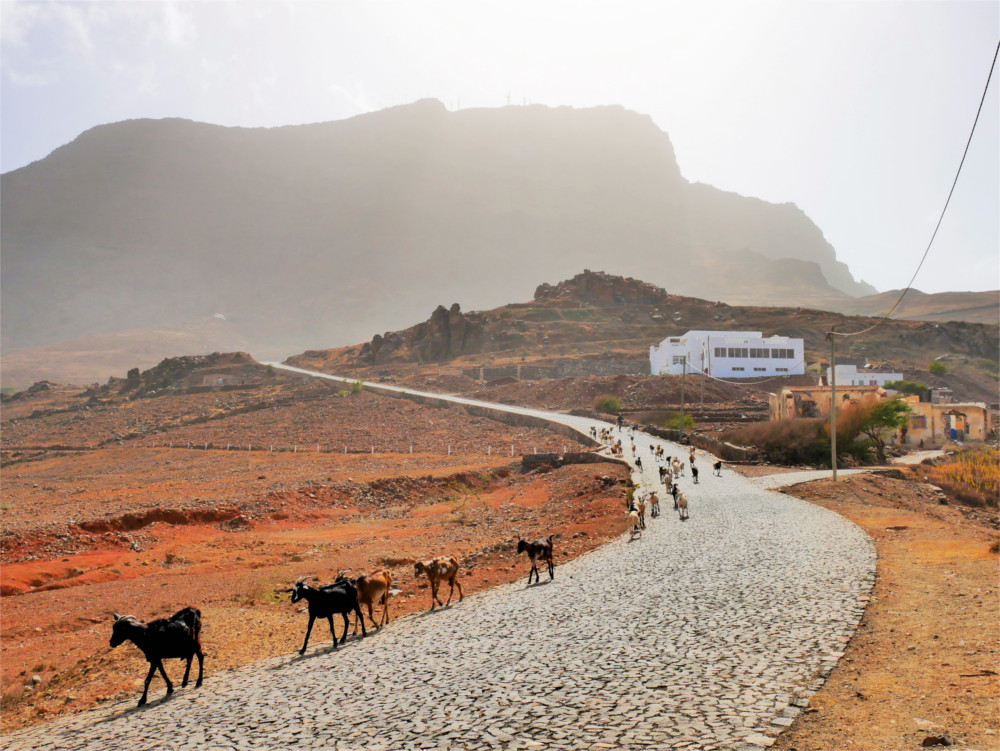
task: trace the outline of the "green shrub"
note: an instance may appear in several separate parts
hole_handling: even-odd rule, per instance
[[[351,395],[360,393],[363,389],[363,382],[360,380],[351,383],[350,390]]]
[[[686,413],[683,414],[683,424],[682,421],[682,414],[678,412],[667,413],[665,418],[660,423],[662,428],[688,431],[692,431],[695,427],[696,423],[691,415]]]
[[[622,410],[622,402],[618,397],[611,395],[600,395],[594,401],[594,408],[598,411],[608,414],[616,414]]]
[[[828,418],[799,418],[749,424],[726,432],[722,437],[724,441],[758,448],[766,461],[776,464],[789,465],[805,465],[829,467],[831,447]],[[866,462],[872,453],[869,441],[858,438],[870,417],[870,409],[863,407],[838,411],[837,431],[838,463],[848,456],[855,462]]]
[[[904,380],[890,381],[885,383],[885,388],[895,390],[905,394],[916,395],[924,398],[930,388],[924,384],[917,382]]]
[[[931,362],[928,369],[931,374],[938,376],[944,375],[947,371],[947,367],[944,362],[936,360]]]

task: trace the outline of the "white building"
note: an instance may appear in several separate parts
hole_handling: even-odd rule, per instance
[[[838,385],[852,386],[861,385],[875,385],[883,388],[886,383],[892,381],[903,380],[903,373],[880,373],[863,370],[859,373],[856,365],[838,364],[836,368],[836,380]],[[827,383],[830,384],[831,370],[827,367]]]
[[[681,374],[685,368],[688,373],[702,372],[716,377],[741,378],[803,374],[805,369],[803,340],[779,336],[762,338],[762,332],[736,331],[690,331],[680,337],[667,337],[658,345],[650,346],[651,374]]]

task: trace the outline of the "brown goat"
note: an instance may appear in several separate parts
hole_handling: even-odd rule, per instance
[[[531,568],[529,572],[528,584],[531,585],[532,573],[535,577],[535,583],[539,583],[539,574],[536,561],[541,560],[547,563],[550,580],[554,579],[553,543],[554,535],[548,537],[529,542],[519,538],[517,549],[518,554],[526,551],[531,562]]]
[[[353,580],[358,593],[358,601],[360,606],[367,606],[369,619],[374,629],[380,629],[384,624],[389,622],[388,607],[389,594],[393,584],[393,580],[390,570],[383,569],[366,575],[362,575]],[[376,624],[373,614],[373,606],[376,602],[384,606],[380,621]],[[338,573],[337,581],[347,579],[348,570]],[[356,620],[353,633],[356,635],[358,627],[358,621]]]
[[[432,597],[431,610],[435,609],[435,602],[443,606],[450,604],[456,584],[460,594],[460,602],[464,597],[461,585],[457,578],[459,567],[458,560],[452,556],[442,556],[436,558],[416,562],[414,568],[415,576],[426,575],[430,584]],[[442,603],[438,597],[438,589],[442,581],[448,581],[450,588],[448,603]]]

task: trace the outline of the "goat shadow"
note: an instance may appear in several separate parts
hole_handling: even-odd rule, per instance
[[[327,655],[348,648],[361,641],[363,637],[359,636],[348,636],[348,639],[342,644],[335,648],[331,643],[325,646],[307,650],[304,654],[299,654],[297,651],[287,657],[289,658],[266,669],[274,672],[280,670],[290,665],[307,660]]]
[[[439,613],[448,611],[452,608],[452,604],[450,603],[446,605],[439,605],[433,610],[428,609],[418,614],[416,616],[421,618],[438,614]],[[457,600],[455,604],[458,604]]]
[[[541,585],[542,586],[552,583],[555,579],[549,579],[542,581],[536,581],[531,584],[527,584],[525,588],[533,588]]]
[[[116,721],[124,717],[135,714],[140,714],[148,710],[162,705],[175,698],[181,689],[179,686],[172,694],[165,694],[153,700],[147,700],[146,704],[142,706],[137,706],[133,701],[129,700],[126,706],[103,717],[94,721],[95,726]],[[186,692],[188,688],[182,689]]]

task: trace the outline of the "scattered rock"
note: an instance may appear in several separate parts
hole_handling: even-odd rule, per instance
[[[920,747],[945,747],[953,745],[953,742],[945,735],[928,735],[923,740]]]

